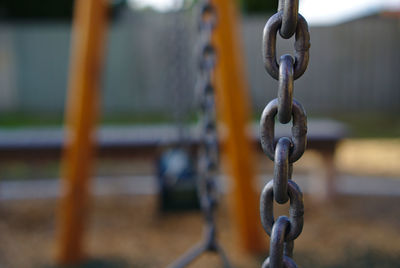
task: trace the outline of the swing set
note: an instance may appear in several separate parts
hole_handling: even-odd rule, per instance
[[[230,255],[237,248],[254,255],[270,255],[263,259],[262,268],[297,267],[296,261],[300,263],[310,255],[322,256],[318,250],[322,249],[335,258],[334,246],[347,254],[347,248],[329,244],[315,249],[315,234],[325,240],[332,238],[327,235],[333,231],[325,226],[336,226],[339,223],[352,229],[360,228],[360,233],[335,232],[329,235],[342,238],[335,243],[372,241],[379,250],[381,245],[367,233],[371,230],[370,223],[362,230],[366,218],[376,218],[376,211],[389,211],[390,219],[394,217],[386,198],[378,205],[370,198],[371,191],[354,180],[356,192],[347,184],[338,183],[338,192],[347,194],[339,199],[340,206],[334,207],[338,202],[329,203],[329,206],[317,207],[307,221],[308,226],[302,241],[296,240],[303,231],[304,211],[303,194],[298,184],[317,195],[309,195],[320,203],[335,195],[335,174],[334,155],[338,142],[346,136],[346,128],[340,124],[329,124],[329,120],[308,120],[303,105],[294,96],[299,97],[299,92],[294,91],[295,81],[305,73],[309,62],[310,36],[306,19],[298,11],[299,0],[280,0],[277,12],[268,19],[263,32],[261,55],[267,73],[276,80],[277,98],[265,101],[257,134],[254,134],[252,125],[236,0],[195,0],[199,12],[196,38],[198,38],[197,83],[193,91],[199,91],[199,118],[196,133],[190,129],[184,138],[182,122],[178,122],[179,133],[177,136],[175,126],[134,126],[122,130],[117,142],[102,132],[98,141],[95,139],[99,117],[100,89],[110,7],[109,0],[75,0],[67,102],[65,107],[65,135],[50,141],[41,131],[25,134],[32,141],[24,147],[19,142],[0,143],[0,158],[57,159],[62,145],[62,174],[60,203],[57,211],[55,265],[63,268],[88,263],[87,234],[92,188],[92,169],[98,147],[101,156],[136,157],[141,161],[155,160],[160,149],[173,149],[163,153],[158,175],[160,184],[172,174],[171,187],[177,186],[181,170],[167,174],[169,157],[179,158],[180,163],[194,169],[189,170],[191,178],[196,178],[196,189],[190,188],[191,205],[200,206],[203,218],[203,229],[194,230],[193,226],[185,230],[177,227],[183,218],[175,217],[153,233],[145,233],[146,240],[150,241],[145,247],[128,247],[127,260],[137,260],[137,256],[154,263],[166,258],[153,255],[157,250],[148,250],[149,245],[162,247],[163,252],[181,250],[174,256],[168,268],[185,268],[204,255],[215,255],[220,258],[222,267],[232,267]],[[120,228],[121,219],[116,222],[107,209],[103,216],[101,229],[96,226],[91,231],[98,232],[99,229],[104,236],[95,235],[96,241],[108,241],[96,245],[106,245],[107,254],[121,249],[116,247],[112,252],[109,243],[121,244],[122,253],[127,243],[142,244],[136,235],[125,235],[125,230],[142,232],[142,228],[149,228],[147,208],[139,220],[144,222],[131,224],[129,220],[122,220],[130,224]],[[220,242],[216,216],[220,194],[218,188],[219,166],[226,167],[229,189],[226,202],[233,218],[235,248]],[[317,171],[318,181],[311,181],[300,178],[303,171],[293,173],[294,163],[300,159],[307,148],[319,151],[322,160],[314,171]],[[265,154],[261,161],[268,162],[267,157],[273,162],[273,179],[265,184],[260,194],[256,172],[256,148]],[[277,55],[277,38],[289,39],[294,42],[293,55]],[[194,246],[185,248],[176,243],[165,251],[165,244],[203,232]],[[176,45],[175,51],[163,48],[175,62],[187,51]],[[353,222],[343,221],[343,210],[357,211]],[[15,248],[12,243],[20,244],[11,231],[5,244],[10,241],[11,249]],[[179,78],[170,84],[178,89],[180,87],[190,91]],[[293,258],[294,244],[296,242],[298,248],[302,247],[298,257]],[[129,197],[148,206],[148,198]],[[308,170],[308,163],[315,162],[312,154],[303,166]],[[113,216],[138,216],[118,211]],[[29,228],[35,234],[31,242],[38,243],[36,229]],[[289,207],[288,216],[276,215]],[[14,250],[6,262],[14,262]],[[111,230],[111,241],[103,230]],[[368,193],[368,197],[352,196],[361,193]],[[144,254],[147,250],[155,259],[150,259]],[[222,238],[229,225],[221,228]],[[394,236],[391,228],[384,237]],[[315,47],[324,47],[318,44],[319,38],[315,38]],[[30,241],[27,235],[21,236],[24,242]],[[118,232],[109,227],[115,222]],[[139,249],[139,254],[132,254],[132,249]],[[282,125],[291,125],[287,132]],[[184,38],[175,36],[174,42]],[[135,195],[140,187],[133,187]],[[354,205],[354,197],[361,201]],[[166,196],[180,198],[179,194]],[[124,204],[118,195],[118,204]],[[269,244],[266,243],[267,234],[270,237]],[[219,154],[224,165],[219,164]],[[168,226],[168,232],[163,232],[165,226]],[[173,27],[177,32],[183,28]],[[312,250],[307,249],[307,245],[312,245]],[[318,37],[318,30],[312,32]],[[17,136],[11,131],[9,136]],[[360,240],[364,235],[368,240]],[[145,227],[133,228],[142,224]],[[258,19],[251,22],[259,24]],[[286,207],[277,207],[277,203]],[[174,103],[173,108],[181,103]],[[365,41],[358,36],[354,38]],[[383,233],[379,230],[379,238]],[[172,68],[178,74],[180,71]],[[190,214],[184,216],[190,219]]]
[[[108,6],[107,1],[89,0],[77,0],[75,4],[68,94],[67,99],[65,124],[66,134],[63,162],[63,179],[62,198],[58,216],[58,229],[56,262],[61,265],[69,265],[79,263],[86,257],[85,246],[85,225],[89,211],[90,187],[91,183],[90,176],[93,160],[93,151],[96,146],[93,136],[98,116],[99,90],[104,48],[108,18],[107,14]],[[234,0],[215,0],[204,2],[212,5],[217,15],[217,22],[209,40],[217,52],[218,59],[211,77],[215,92],[216,105],[219,125],[224,126],[220,138],[225,161],[229,164],[232,181],[231,202],[240,244],[243,249],[250,253],[259,253],[265,251],[266,246],[263,242],[259,223],[258,196],[255,186],[252,145],[246,129],[250,118],[246,82],[241,55],[242,50],[238,31],[237,8]],[[173,265],[172,267],[183,267],[204,251],[221,252],[220,247],[205,245],[194,249],[185,261]],[[214,235],[215,229],[208,229],[207,235]],[[226,267],[229,267],[226,258],[222,255]]]

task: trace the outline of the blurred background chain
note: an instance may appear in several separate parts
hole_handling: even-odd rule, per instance
[[[217,55],[212,40],[212,34],[217,22],[217,15],[211,0],[204,0],[199,3],[200,10],[199,19],[198,68],[198,79],[196,87],[196,93],[200,106],[200,122],[201,132],[199,153],[198,160],[198,192],[201,208],[203,212],[205,221],[204,234],[204,240],[190,250],[172,265],[169,267],[185,267],[204,252],[214,252],[220,255],[224,267],[231,267],[228,259],[217,241],[216,233],[215,212],[218,200],[218,194],[216,178],[218,172],[219,160],[219,152],[218,137],[216,125],[216,114],[214,84],[213,78]]]

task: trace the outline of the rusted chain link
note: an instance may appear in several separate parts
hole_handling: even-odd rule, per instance
[[[307,120],[305,111],[301,104],[293,98],[293,84],[295,80],[302,76],[308,66],[310,41],[307,22],[298,12],[298,0],[280,0],[278,12],[269,19],[264,28],[262,49],[264,62],[266,70],[274,79],[279,80],[278,98],[268,103],[262,114],[260,122],[262,148],[267,156],[274,161],[274,179],[267,183],[261,194],[260,205],[261,223],[266,233],[271,236],[270,249],[270,256],[262,263],[262,268],[287,268],[298,267],[292,259],[294,244],[294,240],[302,233],[304,218],[303,220],[304,211],[303,196],[299,187],[292,179],[292,166],[303,154],[306,148]],[[283,55],[278,63],[276,59],[276,40],[278,30],[282,38],[287,39],[295,35],[295,59],[290,55]],[[292,137],[282,137],[275,144],[275,117],[278,117],[278,121],[283,124],[292,122]],[[273,211],[274,200],[281,205],[290,201],[289,216],[280,216],[275,220]]]
[[[185,267],[205,252],[212,252],[218,254],[222,261],[223,267],[227,268],[231,267],[230,263],[224,252],[217,241],[215,218],[215,210],[218,200],[218,194],[216,182],[216,178],[219,164],[219,153],[218,138],[216,126],[216,112],[214,92],[213,76],[217,58],[217,54],[214,46],[211,40],[214,29],[217,23],[217,14],[211,0],[200,0],[199,29],[199,56],[198,67],[199,75],[196,87],[197,95],[200,101],[200,108],[201,138],[199,154],[198,175],[198,190],[200,202],[205,221],[204,234],[203,241],[196,245],[173,264],[168,267],[173,268],[181,268]]]

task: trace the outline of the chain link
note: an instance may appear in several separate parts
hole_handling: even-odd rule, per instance
[[[307,120],[305,111],[301,104],[293,98],[293,82],[303,75],[308,65],[310,41],[307,22],[298,12],[298,0],[279,0],[278,12],[269,19],[264,29],[263,36],[263,57],[266,70],[274,79],[279,80],[278,98],[268,103],[263,112],[260,120],[261,132],[261,144],[265,153],[274,163],[274,179],[267,183],[261,194],[260,203],[260,213],[262,226],[267,234],[271,237],[270,246],[270,256],[262,263],[262,268],[287,268],[298,267],[292,259],[294,244],[294,240],[302,233],[304,218],[303,220],[304,211],[303,196],[299,187],[292,179],[292,166],[303,154],[306,148]],[[295,35],[295,59],[290,55],[283,55],[278,63],[276,59],[276,41],[278,30],[282,38],[288,39]],[[275,116],[281,124],[286,124],[292,121],[292,137],[282,137],[275,144]],[[281,205],[290,201],[289,217],[280,216],[275,220],[273,211],[274,200]]]
[[[278,11],[282,11],[282,25],[279,32],[282,38],[289,39],[295,33],[297,25],[299,1],[297,0],[279,0]]]
[[[278,100],[278,119],[280,123],[285,124],[291,121],[292,114],[293,90],[293,85],[294,81],[293,76],[293,69],[294,63],[293,58],[289,55],[283,55],[280,60],[279,71],[279,77]]]
[[[307,120],[306,116],[305,111],[301,104],[294,99],[293,98],[292,107],[292,139],[291,137],[292,144],[289,156],[289,162],[294,163],[301,157],[305,150],[307,141],[306,137],[307,129]],[[261,129],[261,142],[263,150],[267,154],[270,159],[274,161],[275,149],[275,118],[277,114],[278,106],[278,99],[274,99],[266,106],[262,114],[260,123]]]
[[[277,33],[280,28],[282,24],[282,10],[272,16],[268,21],[265,26],[263,36],[263,52],[264,64],[267,71],[274,79],[279,80],[279,65],[276,59],[276,45]],[[298,18],[295,36],[295,51],[294,76],[294,80],[295,80],[302,76],[307,68],[309,59],[310,37],[308,30],[308,25],[305,19],[298,13]]]
[[[284,204],[289,200],[288,191],[288,181],[291,175],[290,172],[289,156],[291,144],[291,139],[284,137],[280,138],[277,144],[275,152],[274,171],[274,180],[273,189],[275,201],[280,204]]]
[[[217,240],[215,218],[215,211],[218,200],[218,195],[216,179],[219,163],[219,151],[218,138],[216,126],[216,111],[213,78],[217,55],[212,40],[213,31],[217,23],[217,15],[212,0],[204,0],[200,1],[199,42],[198,69],[199,75],[196,87],[196,93],[200,102],[200,115],[201,135],[199,152],[198,179],[198,189],[201,207],[204,215],[205,222],[204,239],[201,243],[190,250],[172,265],[170,267],[174,268],[185,267],[199,256],[205,252],[215,252],[219,255],[225,268],[231,267],[229,261]]]

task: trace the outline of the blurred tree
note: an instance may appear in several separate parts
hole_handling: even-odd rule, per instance
[[[73,5],[74,0],[42,0],[38,1],[32,0],[0,0],[0,18],[3,20],[29,20],[33,19],[48,20],[46,19],[53,20],[55,19],[58,20],[70,19],[72,15]]]
[[[0,20],[54,20],[70,20],[72,17],[74,2],[74,0],[0,0]],[[109,0],[112,5],[112,12],[113,18],[118,9],[126,4],[126,0]]]
[[[249,13],[260,13],[273,12],[277,10],[278,5],[278,1],[276,0],[240,0],[243,11]]]

